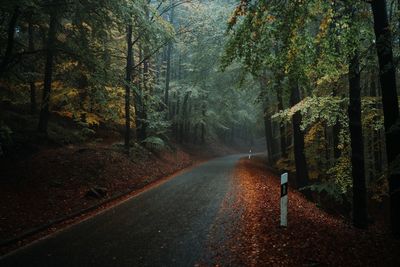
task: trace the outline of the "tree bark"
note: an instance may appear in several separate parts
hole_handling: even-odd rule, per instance
[[[367,228],[368,221],[367,210],[367,196],[365,174],[364,151],[361,114],[361,91],[360,80],[359,59],[358,50],[351,60],[349,66],[349,94],[350,102],[348,111],[350,136],[351,142],[351,158],[352,168],[353,190],[353,223],[356,228]]]
[[[164,103],[167,109],[167,114],[169,113],[168,109],[169,105],[169,93],[170,85],[171,67],[171,61],[172,47],[172,43],[169,43],[167,49],[167,59],[166,74],[166,78],[165,83],[166,81],[165,88]]]
[[[9,23],[8,25],[7,36],[7,43],[4,56],[2,62],[1,60],[0,69],[0,78],[6,70],[11,60],[13,49],[14,48],[15,30],[19,15],[20,15],[20,8],[19,6],[15,6],[14,10]]]
[[[281,157],[286,158],[287,158],[287,152],[286,145],[287,147],[286,140],[286,128],[284,124],[282,123],[280,123],[280,141]],[[282,111],[283,109],[283,104],[282,91],[281,93],[282,88],[280,88],[280,77],[278,77],[278,84],[276,88],[277,97],[278,103],[278,111]]]
[[[47,134],[48,123],[49,117],[49,109],[51,89],[52,84],[53,68],[53,60],[55,52],[56,31],[57,23],[57,14],[53,12],[50,16],[49,28],[48,32],[47,47],[45,68],[44,85],[42,100],[39,122],[38,128],[39,132]]]
[[[190,92],[186,92],[186,93],[183,100],[181,113],[179,125],[179,141],[181,144],[184,140],[184,129],[186,122],[187,112],[187,108],[189,97]]]
[[[272,132],[271,115],[269,111],[270,100],[267,93],[265,100],[264,115],[265,136],[266,140],[266,145],[268,157],[268,162],[271,166],[273,162],[272,141]],[[265,75],[262,77],[260,77],[260,82],[261,90],[266,90],[266,79]]]
[[[131,90],[133,63],[133,54],[132,35],[133,27],[131,24],[127,26],[127,53],[126,66],[125,89],[125,148],[129,156],[130,145],[131,133],[131,127],[130,106]]]
[[[395,237],[400,238],[400,174],[398,167],[394,170],[394,165],[400,153],[400,146],[399,113],[395,67],[393,60],[392,39],[390,28],[388,20],[385,0],[373,0],[371,3],[374,20],[374,30],[376,38],[376,45],[379,63],[380,73],[380,81],[382,89],[382,99],[384,115],[384,123],[386,135],[386,152],[390,171],[389,178],[390,211],[392,232]]]
[[[30,90],[30,106],[31,112],[32,114],[36,113],[37,109],[36,94],[36,90],[35,81],[33,77],[31,77],[29,82]],[[35,48],[34,47],[34,38],[33,33],[34,35],[32,20],[31,22],[31,18],[28,24],[28,50],[31,52],[33,52]],[[35,70],[32,63],[32,66],[30,67],[31,75]]]
[[[172,114],[169,114],[169,92],[170,87],[171,69],[171,58],[173,46],[173,44],[171,40],[168,44],[167,49],[167,53],[166,58],[167,62],[166,71],[165,86],[164,99],[164,103],[167,110],[167,117],[169,115],[170,119]],[[174,18],[174,10],[173,1],[171,0],[170,2],[170,6],[171,10],[170,11],[169,21],[172,25],[173,24]]]
[[[301,127],[302,116],[300,112],[296,112],[293,116],[292,120],[293,128],[294,153],[295,163],[296,167],[297,187],[300,188],[307,186],[309,178],[308,173],[308,167],[304,151],[304,134],[301,130],[300,125]],[[291,81],[292,86],[290,98],[291,106],[295,106],[296,104],[300,102],[300,92],[299,87],[296,81]]]
[[[205,127],[206,111],[206,105],[205,100],[203,100],[202,107],[202,115],[201,132],[201,144],[205,144],[205,137],[206,131]]]
[[[271,114],[268,112],[269,108],[268,106],[269,104],[268,98],[266,102],[267,103],[265,108],[264,109],[264,120],[265,132],[266,144],[267,152],[268,162],[271,166],[273,163],[273,158],[272,141],[272,137],[271,118]]]
[[[137,90],[138,90],[135,94],[135,98],[134,96],[135,102],[135,131],[136,141],[140,141],[141,136],[140,138],[141,133],[140,133],[142,125],[142,97],[143,91],[142,84],[143,74],[142,67],[140,64],[135,70],[136,75],[134,76],[138,77],[136,84]],[[141,62],[143,58],[141,45],[139,45],[138,50],[139,50],[138,57],[138,61]]]

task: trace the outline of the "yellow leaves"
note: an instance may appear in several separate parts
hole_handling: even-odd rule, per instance
[[[63,23],[63,25],[64,29],[68,30],[72,30],[73,28],[73,24],[69,22],[65,22],[67,23]]]
[[[63,71],[71,71],[75,70],[78,65],[78,62],[76,61],[66,61],[62,63],[57,66],[58,68],[59,69]]]
[[[74,118],[74,116],[73,112],[69,111],[55,111],[55,113],[62,117],[72,119]]]
[[[290,71],[290,67],[294,66],[293,65],[292,63],[295,61],[299,51],[298,47],[294,45],[291,45],[289,51],[288,49],[287,58],[287,62],[285,66],[285,72],[287,75]],[[294,39],[297,37],[293,37],[292,42],[293,44],[295,41]]]
[[[81,121],[85,123],[87,123],[87,125],[91,127],[99,125],[102,119],[97,115],[96,114],[82,111],[83,112],[74,112],[67,110],[65,111],[55,111],[55,113],[62,117],[67,118],[72,120],[76,120]]]
[[[57,80],[52,82],[52,87],[56,89],[58,88],[62,88],[63,84],[60,80]]]
[[[237,17],[245,16],[247,13],[247,3],[246,1],[242,1],[235,9],[233,13],[229,19],[228,21],[229,27],[233,27],[236,23],[237,21]]]
[[[82,27],[89,31],[92,31],[92,27],[85,22],[84,21],[81,25]]]
[[[338,83],[344,75],[346,75],[348,71],[348,66],[344,63],[337,62],[333,62],[329,59],[329,55],[322,53],[319,60],[317,65],[319,70],[315,71],[310,69],[308,76],[314,81],[316,86],[320,89],[324,89],[328,88],[333,85]]]
[[[320,139],[324,138],[324,127],[322,123],[320,122],[318,122],[310,128],[305,137],[305,143],[307,144],[311,144],[318,140],[322,140]]]
[[[101,118],[95,114],[93,113],[86,113],[86,123],[90,126],[98,126],[100,124]]]
[[[316,42],[319,43],[321,39],[325,37],[327,35],[329,27],[332,22],[333,16],[333,12],[332,8],[329,8],[322,20],[319,27],[319,32],[316,38]]]
[[[271,23],[275,21],[276,21],[276,17],[272,15],[270,15],[266,16],[266,20],[265,18],[266,22],[267,22]]]
[[[233,15],[228,19],[228,25],[232,26],[236,24],[237,20],[237,17]]]

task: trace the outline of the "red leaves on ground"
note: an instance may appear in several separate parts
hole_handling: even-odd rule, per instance
[[[328,214],[316,207],[315,203],[309,202],[297,191],[289,189],[289,201],[288,224],[287,229],[279,227],[280,203],[280,182],[278,177],[267,170],[266,165],[261,159],[256,158],[251,160],[244,159],[239,162],[234,175],[233,187],[230,194],[226,198],[212,231],[213,235],[210,242],[210,249],[214,251],[213,264],[249,266],[313,266],[317,265],[342,266],[400,266],[400,243],[381,233],[373,230],[365,231],[356,229],[341,219]],[[226,235],[225,240],[217,236]],[[224,225],[223,229],[218,225]]]

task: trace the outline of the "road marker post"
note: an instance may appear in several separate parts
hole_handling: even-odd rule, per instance
[[[250,149],[248,158],[250,161],[251,157],[252,150]]]
[[[281,175],[281,190],[280,207],[281,211],[280,218],[280,226],[285,227],[287,227],[287,222],[288,202],[288,173],[285,173]]]

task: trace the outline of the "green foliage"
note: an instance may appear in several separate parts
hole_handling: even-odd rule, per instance
[[[146,147],[153,149],[151,150],[162,150],[166,148],[166,144],[161,138],[153,136],[149,136],[151,137],[147,137],[145,140],[141,141],[146,145]]]
[[[348,197],[352,184],[350,156],[350,143],[348,113],[348,83],[349,61],[356,49],[361,53],[362,87],[365,92],[376,90],[375,85],[377,60],[373,53],[374,35],[369,8],[365,3],[354,1],[330,1],[315,0],[286,2],[285,5],[275,1],[240,1],[228,22],[228,39],[223,57],[223,68],[239,63],[245,71],[265,80],[259,100],[267,104],[265,116],[271,116],[275,124],[290,125],[294,114],[299,111],[302,116],[301,128],[306,137],[305,152],[309,166],[312,182],[318,184],[311,187],[316,190],[319,188],[339,198]],[[362,121],[364,133],[377,135],[383,128],[383,119],[380,101],[375,97],[362,97]],[[302,101],[294,106],[289,105],[291,92],[296,85],[301,89]],[[333,128],[338,129],[334,134],[338,137],[337,147],[333,147],[329,136]],[[367,168],[373,168],[375,162],[372,153],[367,150],[367,164]],[[332,159],[333,150],[340,149],[340,157]],[[280,104],[284,107],[278,110],[279,94],[282,99]],[[371,169],[366,172],[375,173]],[[373,176],[370,181],[374,181]]]

